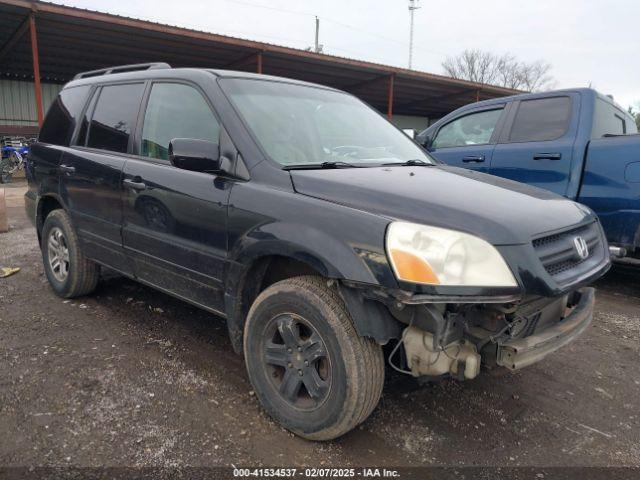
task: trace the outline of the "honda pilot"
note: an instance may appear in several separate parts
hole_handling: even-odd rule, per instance
[[[234,350],[244,355],[248,376],[264,409],[286,428],[307,439],[335,439],[364,421],[378,404],[386,366],[415,377],[473,380],[485,367],[517,370],[532,364],[577,338],[593,320],[594,290],[587,286],[606,272],[610,265],[608,246],[598,219],[588,208],[543,190],[473,171],[442,165],[381,115],[350,94],[320,85],[249,73],[201,69],[173,69],[164,63],[119,67],[83,73],[67,84],[49,109],[39,137],[30,152],[26,209],[35,224],[47,278],[55,294],[67,299],[92,293],[104,267],[225,318]]]

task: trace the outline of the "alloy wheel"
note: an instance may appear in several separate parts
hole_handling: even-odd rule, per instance
[[[64,282],[68,276],[70,266],[69,251],[66,239],[61,229],[57,227],[55,227],[50,230],[47,242],[49,265],[54,276],[59,282]]]
[[[329,394],[331,385],[331,370],[330,361],[326,346],[318,331],[308,322],[300,316],[293,314],[283,314],[272,319],[267,325],[265,339],[262,350],[262,356],[273,385],[283,399],[293,407],[303,410],[312,410],[317,408],[325,401]]]

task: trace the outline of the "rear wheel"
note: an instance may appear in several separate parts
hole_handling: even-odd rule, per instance
[[[258,397],[267,412],[286,428],[303,437],[315,440],[329,440],[344,434],[365,420],[376,406],[381,394],[384,377],[384,363],[380,346],[371,339],[359,336],[336,289],[329,287],[322,277],[304,276],[278,282],[261,293],[252,306],[245,325],[244,340],[244,351],[249,376]]]
[[[58,209],[52,211],[46,218],[43,226],[41,244],[45,274],[49,282],[56,294],[64,298],[71,298],[88,294],[95,290],[99,277],[99,266],[86,258],[82,252],[77,237],[67,213],[63,210]]]

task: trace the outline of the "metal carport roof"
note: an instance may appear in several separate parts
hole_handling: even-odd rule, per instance
[[[453,79],[444,76],[259,42],[44,2],[21,0],[0,0],[0,15],[3,27],[0,31],[0,78],[34,80],[34,66],[39,68],[41,81],[63,83],[69,80],[78,72],[116,65],[164,61],[175,67],[207,67],[254,71],[324,84],[353,93],[383,112],[436,118],[470,102],[520,93],[510,89]],[[36,97],[39,86],[35,81]]]

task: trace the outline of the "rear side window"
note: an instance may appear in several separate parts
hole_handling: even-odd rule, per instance
[[[519,106],[509,137],[509,142],[524,142],[545,141],[557,139],[564,135],[568,129],[571,112],[571,99],[565,95],[560,97],[546,98],[522,101]]]
[[[618,130],[621,134],[626,134],[626,124],[623,118],[617,115],[614,115],[614,122]]]
[[[432,148],[440,148],[466,146],[488,144],[490,141],[499,119],[502,113],[502,109],[475,112],[452,121],[441,128],[438,133],[432,144]]]
[[[133,130],[144,88],[144,84],[135,84],[113,85],[102,87],[90,122],[87,143],[89,147],[121,153],[126,153],[130,136]]]
[[[207,102],[199,91],[189,85],[170,83],[156,83],[152,87],[145,114],[142,136],[141,156],[168,160],[168,148],[171,140],[177,138],[189,138],[212,141],[217,143],[219,139],[220,126]]]
[[[636,129],[635,122],[613,104],[600,98],[596,99],[592,133],[592,138],[600,138],[606,135],[624,135],[630,133],[636,133]]]
[[[62,146],[69,146],[70,140],[90,89],[90,86],[81,86],[77,87],[73,87],[62,90],[50,107],[39,135],[39,141]]]

